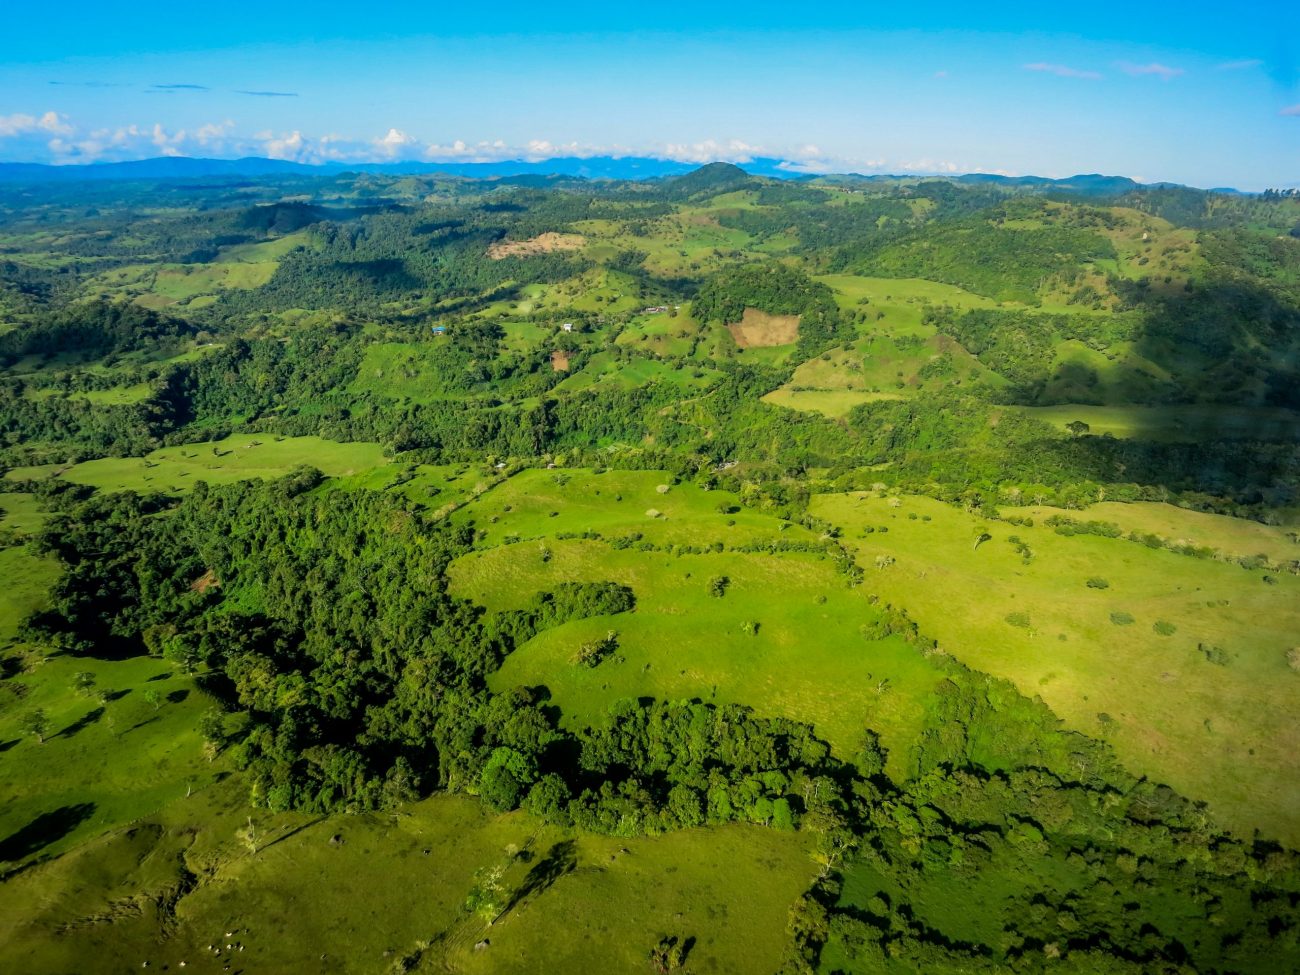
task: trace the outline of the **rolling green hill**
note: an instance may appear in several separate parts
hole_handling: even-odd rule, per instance
[[[767,179],[718,163],[686,175],[642,182],[287,173],[227,184],[0,185],[0,830],[0,959],[21,972],[153,970],[806,973],[1070,971],[1291,973],[1300,967],[1300,826],[1295,715],[1300,708],[1300,382],[1300,199],[1216,194],[1118,181]]]

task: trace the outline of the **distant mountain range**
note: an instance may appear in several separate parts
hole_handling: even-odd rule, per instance
[[[556,177],[590,179],[636,180],[683,176],[700,170],[699,164],[647,157],[598,156],[468,163],[422,162],[308,164],[266,158],[218,159],[163,157],[133,161],[71,165],[53,165],[29,163],[0,163],[0,183],[27,183],[294,175],[328,175],[352,172],[391,175],[445,175],[484,179],[518,177]],[[775,158],[755,158],[744,165],[744,175],[845,184],[860,183],[914,182],[919,179],[946,179],[963,184],[992,184],[1015,188],[1052,188],[1088,195],[1116,195],[1141,187],[1169,187],[1181,185],[1169,183],[1142,184],[1127,177],[1086,174],[1059,179],[1033,176],[1012,177],[978,173],[953,176],[926,174],[875,175],[850,174],[822,175],[797,172],[787,161]],[[1238,193],[1232,188],[1215,188],[1213,192]],[[728,164],[709,164],[704,170]]]

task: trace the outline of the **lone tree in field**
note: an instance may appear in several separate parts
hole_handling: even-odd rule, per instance
[[[197,727],[200,734],[204,740],[204,752],[209,761],[213,761],[225,743],[224,721],[221,712],[214,708],[210,708],[200,716]]]
[[[82,671],[74,674],[72,680],[73,689],[80,694],[88,697],[93,695],[96,682],[95,676],[91,673]]]
[[[50,723],[45,711],[41,709],[34,709],[24,714],[20,720],[20,731],[35,736],[38,743],[44,744],[49,731]]]
[[[1090,432],[1090,425],[1084,421],[1078,420],[1074,420],[1065,425],[1067,430],[1073,437],[1079,437]]]
[[[693,938],[682,939],[675,936],[665,936],[651,950],[649,956],[651,967],[658,975],[664,975],[681,970],[685,964],[686,958],[694,942]]]
[[[730,584],[730,578],[724,575],[719,575],[711,578],[708,586],[710,595],[717,598],[721,598],[725,595]]]

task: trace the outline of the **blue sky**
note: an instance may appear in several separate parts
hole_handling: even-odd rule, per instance
[[[1098,172],[1252,189],[1300,185],[1300,16],[1282,1],[1215,5],[1156,2],[1047,9],[1041,4],[777,4],[760,1],[723,7],[664,0],[647,11],[628,5],[490,3],[469,7],[406,2],[291,5],[231,0],[187,8],[142,0],[130,5],[78,0],[53,6],[24,3],[6,12],[6,41],[0,48],[0,159],[70,163],[176,154],[202,156],[264,155],[306,161],[459,160],[640,153],[700,162],[776,155],[798,169],[873,172],[985,171],[1050,175]]]

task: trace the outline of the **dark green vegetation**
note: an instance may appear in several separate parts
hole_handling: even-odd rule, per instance
[[[0,189],[0,641],[0,913],[15,919],[0,948],[22,971],[115,971],[138,965],[344,971],[1293,972],[1300,963],[1296,606],[1300,319],[1300,201],[1128,188],[1112,199],[936,181],[764,180],[715,165],[675,180],[638,183],[357,176]]]

